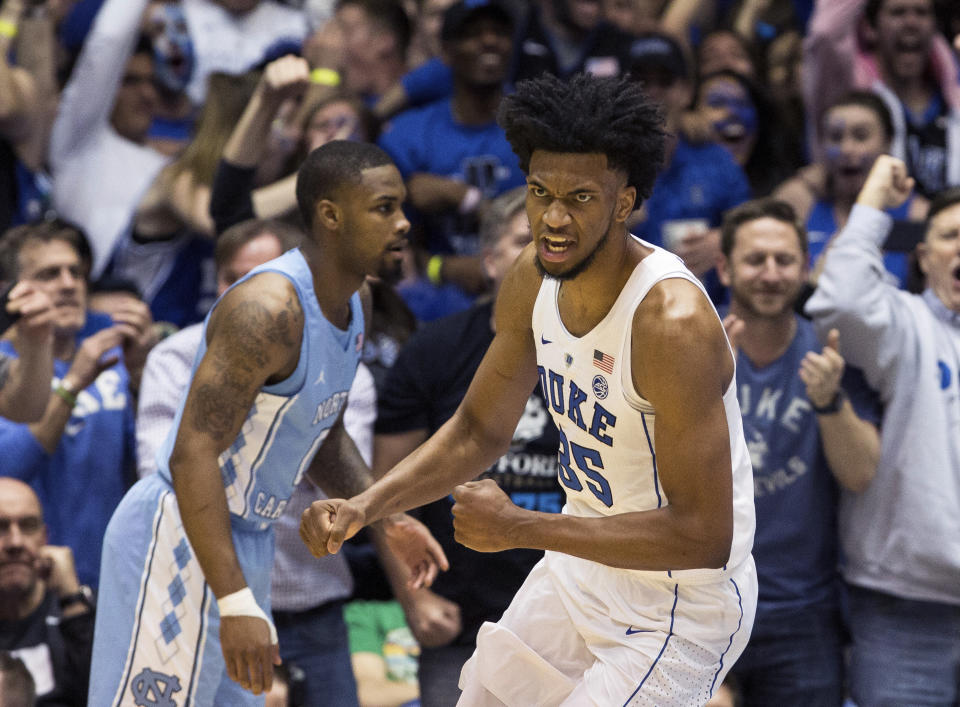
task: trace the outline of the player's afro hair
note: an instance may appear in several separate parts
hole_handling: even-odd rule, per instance
[[[562,153],[600,153],[607,157],[608,166],[626,173],[629,185],[637,189],[638,199],[648,199],[663,159],[665,131],[661,111],[642,91],[639,83],[623,78],[602,78],[580,73],[565,81],[545,73],[539,78],[518,82],[515,93],[504,98],[499,109],[498,120],[519,160],[521,169],[528,173],[531,154],[537,150]]]

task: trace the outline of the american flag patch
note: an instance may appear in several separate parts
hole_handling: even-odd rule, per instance
[[[614,358],[611,356],[598,350],[594,350],[593,359],[593,364],[608,374],[612,374],[614,363]]]

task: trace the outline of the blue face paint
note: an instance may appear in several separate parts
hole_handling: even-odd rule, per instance
[[[869,128],[855,123],[848,125],[843,118],[835,118],[828,122],[824,150],[824,154],[827,164],[833,167],[840,167],[850,170],[856,170],[866,173],[880,153],[873,150],[865,150],[864,143],[870,139]],[[847,138],[851,138],[853,142],[853,149],[845,152],[843,144]]]
[[[180,4],[166,3],[156,7],[150,21],[160,28],[160,32],[154,36],[153,45],[156,78],[160,85],[172,92],[184,91],[192,76],[195,65],[195,55],[192,41],[189,35],[185,16]]]
[[[721,135],[728,126],[735,125],[742,126],[745,135],[755,135],[758,125],[758,118],[756,108],[749,98],[718,88],[710,89],[706,97],[706,104],[711,107],[725,109],[728,114],[725,118],[714,122],[714,128]]]
[[[827,145],[824,152],[826,161],[830,164],[837,164],[840,160],[842,153],[839,147],[835,145]]]

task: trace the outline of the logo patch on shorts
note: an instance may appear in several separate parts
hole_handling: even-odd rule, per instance
[[[626,635],[633,635],[638,633],[642,633],[653,632],[655,629],[636,629],[631,625],[626,631]]]
[[[137,707],[177,707],[177,703],[172,697],[172,693],[182,690],[178,676],[164,674],[145,667],[132,681],[130,689]]]

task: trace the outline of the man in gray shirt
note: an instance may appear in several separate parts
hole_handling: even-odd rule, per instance
[[[850,619],[853,641],[849,676],[852,697],[860,707],[884,704],[936,705],[955,704],[960,700],[960,416],[960,188],[943,191],[931,203],[924,240],[917,246],[918,263],[926,278],[926,288],[920,296],[902,291],[885,279],[881,248],[894,222],[883,210],[901,205],[914,187],[903,162],[884,154],[877,159],[845,227],[829,251],[817,290],[806,306],[820,333],[837,327],[848,363],[861,368],[884,404],[880,457],[874,477],[863,492],[843,494],[839,522],[845,565],[843,570],[850,592]]]

